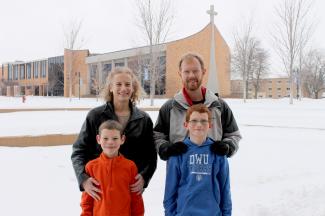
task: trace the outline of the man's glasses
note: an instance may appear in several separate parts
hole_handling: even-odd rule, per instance
[[[193,125],[197,125],[199,123],[203,125],[207,125],[209,122],[209,121],[204,119],[200,120],[195,119],[191,120],[188,122]]]

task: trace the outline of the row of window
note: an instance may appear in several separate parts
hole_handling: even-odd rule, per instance
[[[277,88],[278,91],[281,91],[283,89],[281,88]],[[290,89],[290,87],[287,87],[286,90],[289,91]],[[268,88],[269,91],[272,91],[272,88]],[[252,89],[248,89],[248,91],[252,91]]]
[[[279,84],[283,82],[281,81],[283,80],[278,80],[277,83]],[[268,82],[269,84],[273,84],[271,83],[274,81],[270,80]],[[285,81],[282,81],[288,83],[289,83],[289,80]]]
[[[33,76],[35,79],[40,78],[38,77],[45,78],[47,75],[47,68],[46,70],[47,65],[47,61],[46,60],[44,61],[30,63],[24,64],[17,65],[19,64],[11,65],[10,63],[8,66],[8,80],[18,80],[18,78],[21,80],[27,79],[31,79],[32,77],[31,71],[32,73],[31,67],[33,64]]]
[[[290,97],[290,95],[285,96],[279,95],[276,96],[279,98],[286,97]],[[270,98],[274,97],[272,95],[268,95],[269,99]]]
[[[281,91],[283,89],[281,88],[277,88],[278,91]],[[290,87],[287,87],[286,90],[290,90]],[[272,88],[268,88],[269,91],[272,91]]]

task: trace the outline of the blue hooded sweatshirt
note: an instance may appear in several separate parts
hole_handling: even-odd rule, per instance
[[[183,141],[188,147],[188,151],[182,155],[170,157],[167,163],[167,170],[166,179],[164,200],[165,216],[231,216],[232,206],[230,191],[229,172],[228,162],[226,156],[220,156],[213,154],[210,150],[210,146],[213,142],[213,140],[209,138],[200,146],[193,143],[187,138]]]

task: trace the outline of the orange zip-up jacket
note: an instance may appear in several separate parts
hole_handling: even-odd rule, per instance
[[[99,181],[102,192],[100,201],[96,201],[84,191],[82,194],[81,204],[82,210],[81,216],[144,216],[144,206],[142,196],[135,193],[131,193],[129,186],[135,182],[135,177],[138,173],[137,168],[134,162],[125,158],[121,155],[113,158],[109,158],[102,153],[99,157],[87,163],[86,168],[86,172],[92,177]]]

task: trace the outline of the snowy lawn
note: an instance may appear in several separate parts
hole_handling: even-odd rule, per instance
[[[243,138],[240,144],[240,150],[230,161],[233,210],[233,216],[325,216],[325,156],[325,100],[311,100],[295,101],[294,105],[288,105],[288,99],[278,100],[250,100],[245,104],[240,100],[226,99],[232,109],[239,125]],[[24,148],[0,147],[1,193],[0,199],[2,215],[10,216],[27,215],[41,216],[62,215],[80,215],[80,194],[70,160],[71,145],[52,147],[28,147]],[[38,111],[30,112],[0,113],[0,136],[29,135],[34,135],[48,133],[78,133],[87,111]],[[0,97],[0,108],[20,108],[26,106],[33,108],[48,107],[93,107],[102,103],[92,99],[74,99],[69,103],[68,99],[37,97],[27,97],[27,104],[22,104],[20,98],[10,98]],[[157,170],[148,188],[144,193],[146,216],[159,216],[163,215],[162,203],[165,180],[165,162],[159,161]],[[157,117],[157,112],[149,112],[154,122]],[[149,101],[142,101],[141,106],[147,106]],[[164,100],[158,100],[157,105],[161,104]]]

